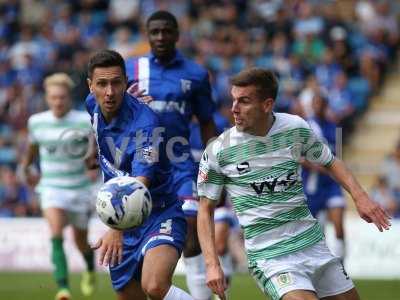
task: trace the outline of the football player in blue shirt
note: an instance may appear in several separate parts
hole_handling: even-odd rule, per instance
[[[183,253],[185,265],[187,285],[193,297],[199,300],[209,299],[212,294],[210,289],[206,286],[204,261],[200,248],[197,235],[197,215],[198,203],[196,187],[197,171],[191,152],[189,143],[190,129],[190,122],[194,114],[198,120],[203,144],[206,145],[208,140],[216,135],[215,125],[213,119],[214,105],[211,95],[211,89],[207,70],[181,54],[176,48],[176,44],[179,38],[179,30],[176,18],[170,13],[166,11],[157,11],[148,18],[146,23],[147,33],[152,53],[145,57],[127,59],[126,63],[128,78],[136,83],[132,88],[138,87],[135,95],[141,96],[158,115],[163,125],[166,129],[166,137],[168,141],[177,141],[170,150],[174,184],[179,198],[184,201],[183,208],[188,225],[188,233]]]
[[[330,176],[325,168],[316,165],[309,162],[304,162],[304,168],[302,174],[304,185],[304,190],[307,197],[307,202],[311,212],[320,222],[324,226],[327,218],[333,223],[335,230],[336,238],[330,246],[332,253],[344,260],[345,253],[344,234],[343,222],[346,203],[342,190],[339,184]],[[336,143],[336,134],[337,124],[327,119],[328,105],[328,100],[320,94],[316,94],[312,101],[312,108],[315,115],[308,121],[311,127],[316,134],[329,145],[333,153],[335,153]]]
[[[110,273],[113,286],[117,293],[119,300],[138,299],[164,299],[169,300],[182,299],[189,300],[193,298],[182,290],[172,285],[171,280],[185,240],[186,230],[186,222],[182,209],[182,202],[177,199],[171,180],[170,165],[166,153],[158,116],[146,105],[126,93],[127,80],[123,58],[116,51],[102,50],[91,56],[88,67],[88,84],[93,97],[87,99],[86,105],[91,118],[98,146],[99,162],[105,181],[116,176],[127,175],[135,177],[147,186],[152,196],[153,206],[151,214],[142,225],[133,229],[122,231],[109,229],[93,248],[100,250],[100,264],[110,265]]]

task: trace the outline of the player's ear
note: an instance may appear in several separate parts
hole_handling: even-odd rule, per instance
[[[264,112],[271,112],[273,108],[274,103],[274,99],[270,98],[266,98],[268,99],[264,100],[263,105]]]
[[[87,78],[87,83],[91,94],[92,92],[93,94],[92,85],[92,80],[89,78]]]

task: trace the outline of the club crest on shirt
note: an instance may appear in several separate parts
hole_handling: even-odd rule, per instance
[[[192,82],[191,80],[183,79],[179,80],[181,81],[181,89],[183,93],[186,93],[191,90],[191,86]]]
[[[277,283],[280,288],[293,284],[293,280],[291,275],[289,274],[291,273],[282,273],[278,275],[277,279]]]
[[[155,149],[151,146],[149,146],[141,149],[140,153],[141,157],[145,162],[149,163],[153,163],[157,161],[157,153]]]

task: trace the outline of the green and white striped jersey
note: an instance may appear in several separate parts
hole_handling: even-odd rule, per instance
[[[88,114],[80,111],[72,110],[61,118],[56,118],[50,110],[44,112],[38,113],[31,116],[28,121],[29,138],[30,142],[39,146],[41,179],[37,188],[38,192],[46,188],[76,190],[87,189],[92,185],[85,173],[85,169],[84,156],[86,155],[88,148],[89,135],[92,129],[91,128],[90,118]]]
[[[224,186],[232,201],[234,209],[245,235],[245,246],[250,264],[260,259],[267,259],[297,251],[315,244],[324,238],[322,231],[316,220],[312,216],[307,206],[301,179],[299,158],[303,156],[309,161],[327,166],[333,162],[334,157],[329,148],[319,140],[310,128],[307,122],[298,116],[281,113],[275,113],[275,122],[266,136],[256,136],[241,132],[234,127],[226,131],[208,146],[203,154],[200,164],[198,180],[198,195],[216,201],[220,199],[221,192]]]

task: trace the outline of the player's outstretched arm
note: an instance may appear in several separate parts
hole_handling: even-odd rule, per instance
[[[381,233],[384,229],[388,230],[390,226],[389,216],[383,208],[377,203],[372,200],[358,182],[351,172],[340,159],[335,158],[332,164],[328,168],[332,176],[341,184],[344,189],[350,193],[355,204],[359,214],[363,219],[369,223],[374,223]]]
[[[198,236],[203,255],[204,255],[207,272],[207,284],[209,288],[223,300],[226,299],[224,292],[226,289],[225,277],[220,264],[216,250],[215,244],[214,215],[215,202],[205,197],[201,197],[199,206],[197,222]]]

